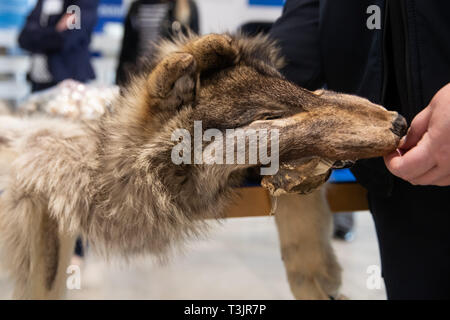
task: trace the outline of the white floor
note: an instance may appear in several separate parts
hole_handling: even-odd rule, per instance
[[[68,299],[292,299],[280,257],[276,229],[272,218],[244,218],[242,219],[229,219],[214,231],[208,239],[191,243],[185,253],[174,258],[167,265],[159,265],[150,259],[146,259],[127,266],[122,266],[117,263],[109,264],[89,253],[81,271],[81,289],[68,291]],[[353,299],[385,299],[384,288],[369,290],[366,284],[369,276],[367,272],[368,266],[379,266],[379,259],[373,224],[369,212],[356,213],[357,231],[356,239],[351,243],[333,242],[344,271],[342,293]],[[11,286],[4,273],[0,271],[0,299],[6,299],[10,297]]]

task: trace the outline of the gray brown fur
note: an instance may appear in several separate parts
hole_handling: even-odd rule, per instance
[[[364,158],[381,155],[394,150],[400,138],[390,130],[397,115],[360,98],[327,92],[313,93],[298,87],[284,79],[277,70],[283,63],[276,46],[265,37],[247,38],[242,36],[210,35],[202,37],[192,36],[175,41],[163,43],[150,68],[136,76],[115,104],[115,111],[93,124],[76,123],[60,119],[13,119],[3,118],[0,127],[0,137],[10,140],[10,146],[1,150],[1,157],[14,155],[14,161],[9,163],[6,188],[0,199],[0,243],[6,256],[5,260],[16,282],[16,297],[23,298],[58,296],[60,289],[54,287],[55,278],[61,278],[74,235],[81,233],[100,253],[131,258],[137,255],[152,254],[165,257],[176,245],[207,231],[206,219],[222,218],[224,209],[232,200],[234,187],[243,180],[247,165],[176,165],[171,162],[171,151],[176,143],[170,140],[174,129],[184,128],[192,132],[193,120],[203,120],[203,128],[276,128],[280,130],[280,162],[315,156],[331,161]],[[39,255],[52,237],[59,237],[44,259]],[[39,293],[40,283],[53,284],[54,295]],[[33,272],[41,267],[41,280]],[[335,293],[337,284],[326,290]],[[324,232],[318,236],[322,243]],[[285,248],[284,256],[290,251]],[[324,249],[330,255],[332,251]]]

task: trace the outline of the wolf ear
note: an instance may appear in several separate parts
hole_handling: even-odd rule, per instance
[[[216,69],[226,67],[235,64],[239,59],[239,51],[237,47],[233,42],[233,40],[229,35],[223,34],[210,34],[186,43],[181,51],[191,54],[194,58],[197,64],[197,69],[199,73],[212,69]]]
[[[147,85],[150,97],[154,106],[163,109],[171,108],[175,109],[180,106],[194,101],[198,87],[200,74],[208,70],[221,68],[229,66],[237,62],[239,58],[239,51],[233,44],[232,38],[227,35],[210,34],[206,36],[194,39],[177,48],[180,51],[173,51],[167,54],[158,64],[151,73],[147,80]]]
[[[176,108],[182,105],[193,101],[195,97],[196,84],[198,76],[196,71],[197,67],[196,61],[192,55],[188,53],[179,52],[175,52],[170,54],[161,61],[150,74],[147,80],[147,86],[152,103],[160,107],[167,108]]]

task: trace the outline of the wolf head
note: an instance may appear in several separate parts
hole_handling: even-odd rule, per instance
[[[97,131],[99,162],[95,180],[95,200],[86,227],[90,236],[106,243],[110,247],[127,254],[145,251],[160,252],[176,240],[199,232],[199,220],[221,217],[224,207],[229,203],[232,187],[241,182],[248,167],[259,167],[265,164],[259,157],[252,163],[250,149],[251,137],[243,136],[247,146],[239,151],[245,152],[243,161],[208,164],[195,161],[196,122],[201,122],[200,131],[201,137],[200,146],[202,159],[208,158],[208,147],[219,144],[218,134],[226,135],[227,129],[240,129],[259,132],[270,131],[267,135],[271,143],[274,136],[278,137],[277,149],[267,142],[268,152],[276,155],[281,167],[289,168],[288,164],[300,161],[302,167],[313,170],[318,159],[323,159],[332,166],[342,166],[346,161],[383,155],[394,150],[405,130],[406,124],[402,117],[362,98],[326,91],[310,92],[286,80],[277,70],[284,64],[274,43],[265,37],[247,38],[242,36],[212,35],[201,37],[193,36],[161,44],[148,69],[133,77],[117,102],[113,113],[102,120]],[[319,178],[308,182],[308,190],[324,182],[327,176],[320,172]],[[173,161],[174,151],[181,159],[188,158],[191,163]],[[181,131],[188,134],[181,138],[174,133]],[[301,159],[315,159],[311,166]],[[216,157],[220,147],[212,149]],[[227,158],[224,151],[219,157]]]
[[[164,42],[160,47],[153,61],[152,72],[147,72],[128,89],[127,99],[133,97],[133,109],[138,105],[140,109],[134,120],[157,135],[163,136],[167,128],[174,129],[174,125],[186,129],[193,134],[194,121],[201,121],[202,133],[210,129],[216,129],[225,133],[226,129],[279,130],[279,161],[283,163],[303,158],[318,157],[338,167],[357,159],[381,156],[395,150],[399,140],[405,134],[406,123],[403,117],[365,99],[350,95],[321,90],[310,92],[286,80],[278,71],[283,61],[275,44],[266,37],[247,38],[242,36],[211,35],[199,38],[194,36],[180,39],[174,42]],[[146,95],[142,96],[142,90],[147,90]]]

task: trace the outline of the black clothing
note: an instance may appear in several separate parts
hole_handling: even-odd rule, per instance
[[[315,89],[325,86],[332,90],[360,95],[378,104],[385,104],[387,93],[397,91],[395,87],[388,86],[389,70],[389,60],[385,56],[390,36],[385,27],[388,9],[384,0],[349,0],[343,1],[321,0],[287,0],[281,17],[272,28],[271,35],[278,40],[288,61],[288,65],[283,71],[287,78],[309,89]],[[447,15],[450,10],[450,2],[445,0],[423,1],[392,1],[393,5],[391,12],[400,12],[404,21],[403,40],[399,42],[397,31],[394,35],[397,44],[404,43],[404,54],[396,55],[396,60],[404,60],[395,66],[404,66],[404,73],[409,77],[404,81],[399,79],[399,84],[408,83],[408,88],[400,86],[401,98],[409,104],[388,106],[401,113],[410,122],[430,101],[436,92],[450,81],[450,20]],[[381,160],[366,160],[360,162],[351,170],[362,184],[373,191],[387,195],[393,190],[393,179]],[[380,9],[381,29],[369,29],[366,25],[370,16],[367,12],[368,6],[376,5]]]
[[[426,107],[438,90],[450,82],[450,2],[445,0],[422,1],[418,0],[287,0],[281,17],[272,27],[271,36],[279,42],[288,64],[282,71],[287,78],[311,90],[325,87],[331,90],[358,95],[399,112],[410,122],[416,114]],[[369,189],[370,208],[374,216],[379,242],[384,276],[389,299],[415,298],[450,298],[450,231],[450,210],[449,205],[450,187],[415,187],[393,176],[387,169],[382,158],[359,161],[352,171],[360,183]],[[380,29],[368,27],[368,19],[379,11]]]
[[[389,299],[450,299],[450,238],[449,234],[450,218],[450,205],[448,188],[413,186],[406,182],[398,182],[395,187],[391,196],[387,197],[381,197],[373,193],[369,193],[369,206],[375,222],[380,249],[383,274]]]
[[[48,89],[57,85],[59,83],[54,82],[46,83],[40,83],[32,82],[31,80],[31,92],[33,93],[41,91]]]

